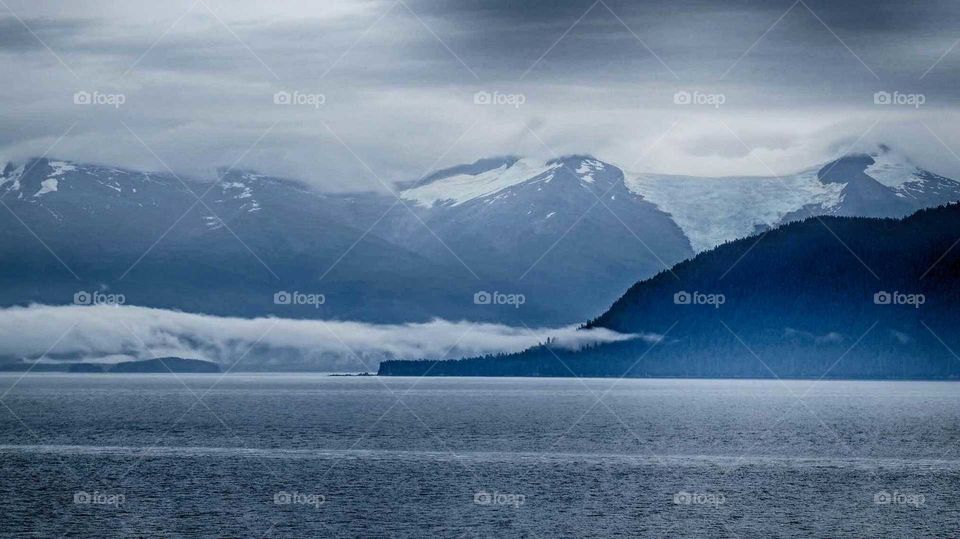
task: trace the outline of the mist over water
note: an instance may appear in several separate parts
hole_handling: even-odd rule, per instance
[[[380,324],[334,320],[302,320],[273,317],[248,318],[215,316],[127,305],[61,306],[32,305],[0,309],[0,359],[22,358],[67,363],[87,362],[106,363],[170,356],[203,359],[221,364],[224,370],[263,371],[375,372],[380,361],[387,359],[444,359],[519,351],[547,340],[564,349],[577,349],[586,345],[639,338],[649,340],[656,336],[619,333],[605,329],[579,330],[575,327],[547,328],[436,319],[424,323]]]

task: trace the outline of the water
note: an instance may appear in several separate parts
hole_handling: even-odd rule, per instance
[[[960,535],[960,384],[913,382],[507,379],[452,379],[352,378],[305,375],[36,375],[0,374],[0,478],[0,535],[7,537],[67,536],[246,537],[803,537],[880,536],[943,537]]]

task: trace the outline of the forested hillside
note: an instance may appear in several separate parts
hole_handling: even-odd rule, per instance
[[[384,362],[381,375],[623,376],[703,377],[960,378],[960,361],[951,350],[960,350],[960,245],[960,206],[952,205],[918,212],[904,219],[821,217],[793,223],[761,235],[726,243],[631,287],[608,311],[585,325],[641,335],[637,339],[571,351],[549,343],[517,354],[437,363],[412,361]]]

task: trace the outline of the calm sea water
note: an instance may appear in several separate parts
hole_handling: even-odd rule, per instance
[[[954,537],[960,535],[960,387],[956,383],[789,381],[344,378],[312,375],[35,375],[0,374],[0,535],[7,537],[87,536],[242,537]]]

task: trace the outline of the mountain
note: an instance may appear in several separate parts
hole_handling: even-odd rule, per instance
[[[10,211],[0,212],[0,253],[9,261],[0,272],[0,304],[68,304],[79,291],[94,297],[121,295],[126,303],[224,315],[334,318],[382,322],[421,321],[435,317],[535,324],[564,324],[610,303],[625,285],[693,254],[684,235],[666,214],[626,190],[621,170],[592,159],[568,158],[535,167],[523,160],[488,160],[439,172],[401,192],[402,202],[383,194],[323,195],[292,181],[241,171],[228,172],[217,184],[156,174],[43,159],[7,167],[0,182],[0,195]],[[424,193],[489,182],[503,188],[482,190],[453,200],[425,201]],[[274,293],[323,294],[323,302],[274,304]],[[499,303],[497,297],[522,297],[523,305]],[[475,302],[477,293],[493,298],[489,303]]]
[[[363,231],[335,217],[328,207],[341,205],[294,182],[245,172],[230,172],[217,184],[156,174],[41,159],[6,168],[0,187],[0,199],[6,207],[0,219],[0,255],[6,260],[0,275],[0,296],[4,305],[30,303],[62,304],[74,302],[74,295],[121,295],[125,303],[223,315],[351,318],[408,316],[413,319],[435,317],[440,307],[471,293],[472,287],[459,286],[451,264],[426,258],[375,236],[362,237]],[[324,295],[325,302],[275,304],[273,295],[282,291]],[[400,288],[433,289],[433,298],[412,304],[396,300]],[[351,255],[340,264],[334,264],[347,251]]]
[[[920,209],[960,200],[960,183],[917,167],[906,157],[882,143],[871,152],[850,154],[817,167],[781,177],[738,177],[708,178],[647,174],[628,174],[627,184],[631,191],[643,197],[671,215],[687,236],[696,252],[712,248],[722,243],[815,215],[878,217],[902,217]]]
[[[217,373],[222,372],[219,364],[210,361],[175,357],[168,357],[122,362],[108,367],[105,372],[116,373],[159,373],[164,374],[172,372],[177,373]]]
[[[546,302],[565,312],[597,311],[615,299],[621,290],[636,280],[638,275],[651,275],[693,254],[686,237],[669,215],[627,189],[621,169],[588,156],[571,156],[542,163],[511,158],[469,171],[458,169],[444,171],[402,191],[400,196],[416,205],[426,225],[443,241],[443,245],[428,236],[412,236],[406,247],[439,258],[446,246],[459,255],[465,264],[483,277],[476,283],[480,289],[491,290],[483,280],[493,279],[510,284],[499,292],[524,294],[527,302]]]
[[[428,320],[434,317],[533,325],[571,324],[603,311],[630,285],[715,245],[812,215],[901,216],[917,208],[960,199],[960,184],[917,168],[885,146],[869,155],[853,155],[788,178],[690,178],[633,174],[587,155],[577,155],[541,162],[515,157],[490,158],[437,171],[421,180],[398,185],[398,198],[384,193],[322,194],[291,180],[245,171],[221,171],[217,182],[50,159],[34,159],[5,166],[0,181],[0,251],[0,307],[30,303],[67,304],[79,299],[121,298],[125,303],[221,315],[331,318],[390,323]]]
[[[960,361],[952,350],[960,350],[960,250],[954,249],[960,237],[960,204],[919,211],[906,218],[876,218],[826,217],[787,224],[763,236],[736,240],[701,254],[651,278],[635,284],[602,315],[586,325],[645,337],[598,346],[569,351],[547,343],[518,354],[443,362],[397,361],[381,363],[380,374],[393,375],[607,376],[853,378],[960,378]]]
[[[31,363],[23,361],[0,361],[0,372],[58,372],[103,374],[104,373],[158,373],[163,374],[172,372],[177,373],[217,373],[222,372],[220,365],[212,361],[174,357],[166,357],[140,360],[126,361],[112,364],[81,362],[43,363]]]

